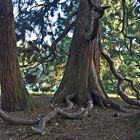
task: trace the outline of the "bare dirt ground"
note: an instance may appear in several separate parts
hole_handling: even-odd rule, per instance
[[[140,111],[139,110],[139,109],[125,104],[124,102],[120,101],[119,102],[119,103],[126,107],[129,112],[130,113],[118,113],[117,111],[110,109],[103,109],[99,107],[94,107],[93,111],[91,112],[90,116],[85,117],[87,118],[71,120],[58,115],[47,123],[46,125],[45,132],[47,132],[43,135],[39,135],[31,134],[30,131],[30,127],[28,126],[23,126],[9,125],[1,119],[0,120],[0,140],[140,140],[140,131],[137,132],[132,126],[132,123],[127,119],[119,119],[119,118],[133,114]],[[52,97],[48,95],[35,95],[34,97],[37,102],[38,102],[39,106],[35,111],[31,112],[15,112],[9,113],[9,114],[18,118],[29,119],[35,119],[37,116],[46,114],[47,113],[51,110],[51,108],[50,104],[52,100]]]

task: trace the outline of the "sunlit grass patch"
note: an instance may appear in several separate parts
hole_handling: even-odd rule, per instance
[[[27,91],[31,94],[41,94],[39,95],[44,94],[52,94],[52,96],[55,92],[56,91],[52,91],[42,92],[41,91],[37,92],[30,90]]]
[[[118,94],[110,93],[107,95],[111,98],[120,98],[121,100],[121,98]],[[129,99],[130,98],[136,99],[136,97],[132,95],[128,95]]]

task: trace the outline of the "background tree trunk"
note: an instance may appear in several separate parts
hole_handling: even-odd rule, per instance
[[[12,4],[12,0],[0,0],[0,66],[0,75],[1,91],[2,109],[5,110],[9,111],[18,110],[30,110],[34,108],[35,106],[35,104],[31,97],[29,95],[25,87],[24,82],[21,75],[19,67],[18,60],[16,52],[16,39],[13,14]]]
[[[90,10],[87,1],[83,0],[81,0],[80,3],[78,11],[77,21],[71,46],[68,59],[65,70],[64,75],[64,76],[58,90],[55,95],[54,102],[63,102],[65,99],[67,95],[75,94],[74,95],[74,101],[78,104],[85,104],[91,97],[96,105],[98,102],[92,95],[93,91],[96,91],[103,96],[104,96],[102,90],[99,85],[99,30],[96,37],[96,38],[91,41],[86,40],[85,37],[85,28],[87,25],[89,19],[90,14]],[[97,0],[96,1],[99,6],[99,1]]]

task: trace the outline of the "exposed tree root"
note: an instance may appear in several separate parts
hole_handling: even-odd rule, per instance
[[[51,119],[56,116],[57,112],[57,111],[55,108],[54,110],[48,113],[48,114],[41,118],[37,127],[31,127],[32,131],[32,133],[38,134],[42,134],[44,131],[45,126],[46,122],[50,120]]]
[[[39,120],[30,120],[18,119],[14,117],[10,116],[6,113],[0,109],[0,118],[1,118],[9,124],[20,125],[34,125],[39,123]]]
[[[87,107],[84,109],[87,111],[91,111],[93,107],[93,101],[91,100],[90,99],[87,103]]]
[[[93,101],[90,99],[87,103],[87,107],[83,110],[85,110],[83,114],[82,113],[81,117],[85,117],[90,114],[91,109],[92,111],[93,105]]]
[[[126,103],[137,106],[140,106],[140,100],[132,99],[131,99],[126,95],[122,89],[121,85],[123,81],[126,81],[130,83],[132,88],[137,94],[137,99],[139,99],[139,95],[140,95],[139,91],[134,87],[133,82],[133,81],[126,78],[125,78],[117,72],[114,66],[114,64],[112,60],[109,55],[105,54],[101,48],[101,53],[104,58],[105,58],[108,63],[110,67],[110,69],[112,72],[115,78],[118,80],[117,85],[117,89],[118,93],[120,96]]]
[[[76,118],[81,117],[81,116],[85,111],[85,110],[82,106],[81,108],[76,111],[77,112],[70,113],[65,111],[60,108],[56,108],[52,111],[40,119],[39,124],[37,127],[30,127],[32,128],[32,132],[38,134],[42,134],[44,131],[45,126],[46,122],[47,122],[58,114],[59,114],[67,118],[72,119]]]
[[[87,107],[85,108],[82,107],[80,108],[76,111],[72,113],[67,112],[63,110],[62,109],[57,107],[58,108],[56,108],[52,111],[40,119],[39,124],[37,127],[31,127],[33,133],[40,134],[42,134],[44,131],[45,126],[46,122],[47,122],[57,115],[58,114],[59,114],[67,118],[72,119],[84,117],[88,115],[91,110],[92,110],[93,106],[92,100],[89,100],[87,103]]]
[[[65,109],[69,109],[68,110],[72,108],[73,106],[73,102],[70,100],[73,99],[75,97],[75,93],[72,94],[68,95],[67,95],[65,99],[67,104],[67,108]]]
[[[127,112],[127,110],[126,110],[118,104],[115,102],[107,98],[105,98],[96,91],[93,91],[92,94],[97,97],[100,98],[105,106],[109,106],[118,111],[123,112]]]
[[[91,100],[90,99],[87,103],[87,107],[85,108],[82,107],[80,108],[76,111],[71,113],[67,112],[62,109],[58,107],[57,107],[52,111],[48,113],[48,114],[44,116],[39,120],[28,120],[18,119],[10,116],[6,113],[4,111],[0,110],[0,116],[2,119],[10,124],[19,125],[37,125],[33,127],[31,127],[31,133],[40,134],[42,134],[44,131],[45,126],[46,122],[47,122],[57,115],[58,114],[59,114],[67,118],[72,119],[80,117],[80,118],[86,116],[93,107],[93,104]],[[76,95],[72,94],[66,97],[66,101],[68,106],[64,109],[70,110],[73,106],[73,102],[69,100],[71,99]]]
[[[116,120],[123,120],[130,119],[134,120],[135,119],[139,119],[140,117],[140,112],[130,115],[121,117]]]
[[[44,133],[45,124],[54,117],[58,114],[59,114],[67,118],[72,119],[79,118],[87,116],[92,109],[93,108],[93,104],[92,100],[89,100],[87,103],[87,107],[85,108],[82,107],[80,108],[76,111],[71,113],[63,110],[64,109],[62,109],[58,107],[57,107],[52,111],[50,112],[46,115],[40,119],[39,124],[39,125],[35,127],[31,127],[32,131],[32,133],[40,134]],[[73,105],[72,101],[69,100],[71,99],[76,95],[74,94],[67,96],[66,99],[67,97],[66,101],[68,105],[69,106],[65,108],[67,109],[71,109],[71,108]]]
[[[92,104],[90,100],[87,104],[88,104],[86,109],[85,109],[82,107],[75,112],[71,113],[65,111],[60,108],[58,108],[58,107],[54,109],[54,110],[50,112],[39,120],[30,120],[18,119],[10,116],[6,113],[0,109],[0,118],[1,118],[9,124],[16,125],[37,125],[37,127],[31,127],[31,131],[32,129],[31,133],[40,134],[42,134],[44,131],[45,126],[46,122],[47,122],[57,115],[58,114],[59,114],[70,119],[79,118],[77,117],[85,116],[81,114],[84,114],[92,109]]]

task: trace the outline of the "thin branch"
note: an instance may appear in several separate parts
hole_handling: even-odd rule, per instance
[[[125,78],[117,72],[114,66],[114,64],[111,58],[109,57],[111,56],[109,56],[103,52],[102,48],[101,50],[100,50],[102,55],[107,61],[110,67],[110,69],[113,74],[118,81],[117,84],[117,89],[118,93],[123,100],[129,104],[137,106],[140,106],[140,101],[135,99],[131,99],[126,95],[122,89],[121,85],[123,81],[125,81],[130,82],[133,89],[137,92],[137,90],[132,83],[134,83],[132,81],[126,78]]]
[[[106,60],[109,64],[110,68],[112,72],[115,77],[116,78],[120,80],[124,80],[124,77],[117,72],[116,70],[113,62],[109,55],[105,54],[101,49],[101,53],[102,55]]]
[[[138,101],[140,99],[139,95],[140,97],[140,92],[138,90],[134,85],[133,81],[127,78],[124,79],[130,83],[132,88],[137,94],[136,94]]]
[[[71,22],[73,17],[77,15],[77,11],[73,11],[70,15],[68,15],[67,19],[65,21],[65,27],[67,27],[70,23]]]
[[[57,51],[55,52],[60,53],[56,48],[58,43],[60,42],[58,41],[61,41],[67,34],[71,29],[72,28],[74,27],[76,22],[74,21],[70,24],[69,24],[59,36],[52,44],[51,46],[53,47],[54,51]]]
[[[121,32],[124,32],[125,26],[126,20],[125,22],[126,15],[125,2],[125,0],[122,0],[123,15],[122,26]]]

